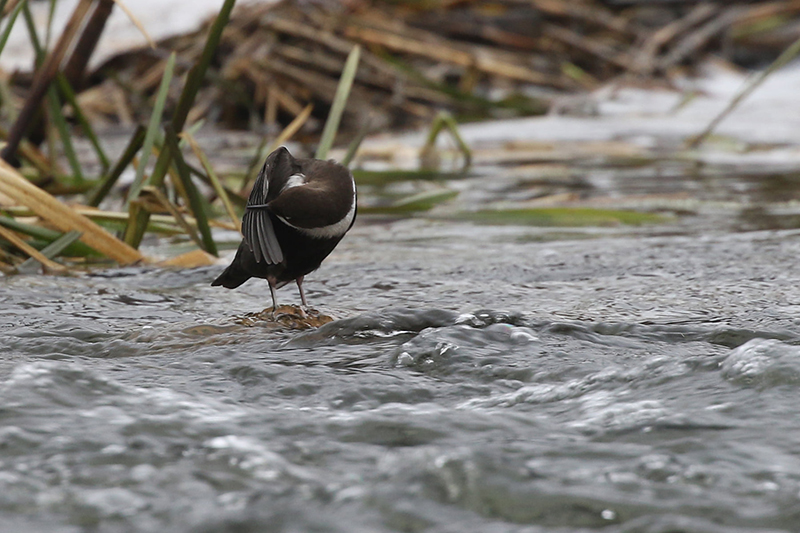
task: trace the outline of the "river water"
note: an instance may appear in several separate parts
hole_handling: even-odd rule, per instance
[[[0,532],[469,531],[739,532],[796,531],[800,518],[800,290],[797,273],[800,232],[793,230],[737,232],[614,228],[563,239],[549,230],[520,226],[478,226],[463,222],[363,218],[306,286],[311,305],[338,319],[315,330],[276,329],[266,322],[241,326],[236,319],[269,305],[266,283],[253,280],[236,292],[208,286],[222,266],[184,270],[121,268],[70,277],[22,276],[3,278],[0,305]],[[297,303],[297,294],[289,287],[278,292],[281,303]]]
[[[648,148],[649,159],[609,160],[599,156],[534,164],[542,150],[533,145],[512,165],[477,149],[473,177],[361,187],[363,206],[379,206],[387,197],[445,190],[459,195],[423,216],[360,216],[353,230],[305,285],[310,305],[337,320],[316,329],[294,330],[246,317],[270,305],[267,283],[255,279],[234,292],[209,285],[225,265],[180,270],[152,267],[101,269],[69,276],[0,277],[0,533],[157,532],[459,532],[758,533],[800,530],[800,274],[800,152],[796,148],[796,84],[783,84],[791,98],[776,106],[776,92],[767,92],[761,104],[788,117],[773,128],[758,111],[722,125],[726,135],[745,131],[757,148],[744,151],[734,142],[693,154],[659,155],[666,130],[682,136],[705,123],[709,106],[725,104],[722,96],[696,102],[688,114],[655,120],[637,112],[627,117],[548,118],[465,127],[462,133],[476,149],[486,148],[492,134],[538,140],[624,141]],[[547,198],[582,202],[581,206],[644,209],[665,215],[660,222],[636,226],[536,227],[513,217],[502,225],[479,225],[458,214],[484,208],[528,208]],[[183,246],[155,240],[146,251],[153,256]],[[293,286],[278,291],[280,303],[299,303]],[[400,153],[410,142],[405,138],[383,152]],[[234,246],[235,234],[217,234]]]

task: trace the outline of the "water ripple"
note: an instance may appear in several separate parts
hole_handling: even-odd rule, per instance
[[[383,223],[368,240],[348,239],[307,285],[310,300],[327,314],[342,318],[313,331],[296,332],[261,323],[246,328],[236,318],[269,304],[265,283],[243,291],[220,291],[207,285],[221,267],[176,272],[136,267],[71,278],[38,276],[0,278],[0,516],[0,531],[31,532],[403,531],[517,533],[713,531],[717,532],[794,531],[798,522],[800,424],[796,396],[800,376],[799,287],[794,272],[800,245],[795,232],[697,236],[601,237],[594,241],[538,241],[525,228],[485,229],[468,225],[444,228],[460,239],[408,237],[427,222]],[[280,293],[288,302],[297,295],[287,288]]]

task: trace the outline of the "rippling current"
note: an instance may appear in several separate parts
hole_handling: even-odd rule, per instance
[[[800,527],[800,246],[800,232],[780,231],[706,235],[606,234],[587,239],[551,240],[525,228],[487,228],[414,221],[360,224],[305,286],[312,306],[338,319],[316,330],[293,331],[237,324],[237,318],[269,305],[266,283],[253,280],[236,292],[208,286],[222,266],[183,271],[134,268],[101,271],[76,277],[0,278],[0,532],[264,532],[268,531],[415,532],[742,532],[795,531]],[[281,303],[297,303],[294,289],[278,291]]]

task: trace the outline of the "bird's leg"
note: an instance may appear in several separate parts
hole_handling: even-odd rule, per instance
[[[297,278],[296,277],[295,281],[299,290],[300,295],[302,304],[305,307],[307,307],[307,303],[302,285],[305,276],[301,276]]]
[[[274,316],[274,314],[277,309],[275,282],[275,280],[274,280],[270,278],[267,279],[269,286],[273,304],[272,312]]]
[[[301,309],[301,313],[305,318],[305,311],[308,307],[308,306],[302,285],[305,276],[299,276],[295,281],[299,290],[302,305]]]

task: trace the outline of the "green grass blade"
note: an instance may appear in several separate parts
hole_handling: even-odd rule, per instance
[[[102,173],[106,173],[110,165],[110,163],[92,127],[78,104],[75,93],[63,73],[59,73],[56,78],[56,82],[61,95],[67,103],[69,103],[73,110],[82,130],[91,143],[94,148],[102,168]]]
[[[40,252],[49,259],[52,259],[58,255],[81,237],[83,233],[73,230],[64,234],[41,250]],[[16,268],[19,273],[34,272],[39,268],[39,262],[33,258],[29,258]]]
[[[132,185],[126,201],[125,206],[128,207],[131,201],[135,200],[138,196],[144,184],[144,175],[149,158],[155,141],[159,131],[166,100],[168,95],[170,84],[173,76],[176,57],[176,53],[173,51],[168,58],[157,94],[154,106],[143,142],[142,153],[135,179]]]
[[[214,56],[225,26],[230,18],[230,14],[235,4],[235,0],[226,0],[211,28],[200,58],[190,71],[173,117],[172,122],[173,129],[177,133],[182,131],[186,119],[196,97],[197,93]]]
[[[800,39],[797,39],[788,47],[764,70],[746,80],[743,86],[736,95],[721,112],[717,114],[701,133],[686,140],[686,148],[696,148],[706,140],[713,132],[722,120],[726,117],[746,98],[754,91],[774,72],[780,69],[799,55],[800,55]]]
[[[190,70],[172,120],[172,128],[176,133],[182,131],[187,117],[208,68],[211,62],[222,35],[222,31],[230,18],[230,14],[235,4],[235,0],[226,0],[212,26],[203,51],[197,64]],[[131,220],[126,228],[125,237],[126,242],[136,248],[139,246],[149,219],[150,214],[146,211],[139,209],[131,212]],[[167,172],[173,156],[171,149],[166,145],[159,155],[152,173],[148,181],[148,185],[160,186]]]
[[[190,145],[189,141],[187,140],[186,135],[187,135],[193,138],[202,128],[205,123],[205,119],[201,119],[184,130],[183,134],[179,136],[180,138],[179,147],[183,149]]]
[[[16,232],[21,233],[42,241],[49,242],[55,241],[63,235],[60,232],[39,226],[20,222],[13,218],[4,216],[0,216],[0,225]],[[81,242],[73,242],[66,250],[69,255],[74,256],[100,256],[98,252]]]
[[[496,225],[525,225],[549,227],[612,227],[622,225],[638,226],[646,224],[654,224],[668,220],[665,216],[655,213],[641,212],[637,211],[589,208],[557,207],[526,208],[499,210],[483,210],[474,212],[464,213],[455,217],[483,224]]]
[[[471,150],[461,136],[456,122],[452,115],[446,111],[440,111],[434,121],[440,127],[432,127],[429,137],[426,143],[426,147],[430,147],[430,149],[435,149],[435,144],[436,138],[442,129],[445,128],[450,132],[458,147],[464,156],[465,160],[464,168],[468,168],[471,164],[472,156]]]
[[[84,182],[84,177],[73,145],[71,140],[71,136],[66,119],[63,114],[61,101],[55,86],[51,86],[48,90],[47,99],[52,122],[58,132],[62,142],[64,153],[69,163],[73,173],[75,181],[80,184]]]
[[[56,4],[56,0],[50,0],[49,4],[47,25],[47,29],[45,39],[45,49],[49,49],[52,38],[52,30],[55,12]]]
[[[0,105],[7,104],[12,101],[13,96],[13,92],[7,79],[0,79]],[[12,105],[5,105],[3,110],[8,118],[8,122],[13,124],[16,120],[18,115],[18,111],[16,107]]]
[[[41,44],[36,29],[36,25],[28,3],[23,1],[24,5],[22,13],[27,27],[29,38],[35,54],[35,64],[38,68],[44,60],[45,56],[45,49]]]
[[[447,129],[450,133],[464,157],[464,169],[470,168],[472,157],[471,150],[459,133],[457,123],[450,113],[444,111],[440,111],[433,120],[427,139],[420,153],[421,162],[423,167],[439,167],[439,160],[436,145],[436,140],[438,136],[443,129]]]
[[[359,211],[368,214],[385,214],[398,215],[409,214],[422,211],[427,211],[440,204],[450,200],[458,195],[458,191],[446,189],[436,189],[438,190],[427,191],[409,196],[398,201],[390,205],[383,206],[359,207]]]
[[[98,206],[113,187],[122,173],[129,165],[143,144],[146,132],[145,128],[139,124],[123,153],[113,168],[106,175],[101,182],[90,194],[87,200],[87,205],[94,207]]]
[[[149,214],[144,210],[135,202],[131,202],[128,207],[129,216],[128,221],[123,231],[123,241],[133,247],[138,249],[139,244],[140,244],[149,223]]]
[[[173,153],[173,159],[179,177],[186,192],[188,198],[190,208],[197,223],[197,227],[200,232],[205,251],[213,255],[218,256],[218,252],[216,244],[213,239],[208,221],[209,217],[210,207],[200,194],[191,178],[189,169],[184,160],[178,144],[179,142],[176,134],[171,125],[167,125],[165,132],[165,146],[169,146],[170,151]]]
[[[325,159],[333,144],[352,86],[356,73],[360,56],[360,46],[356,45],[349,54],[342,72],[333,102],[321,136],[320,142],[315,157],[318,159]]]
[[[21,0],[19,4],[15,8],[11,14],[2,33],[0,35],[0,54],[4,48],[6,44],[17,17],[22,9],[26,4],[26,0]]]

